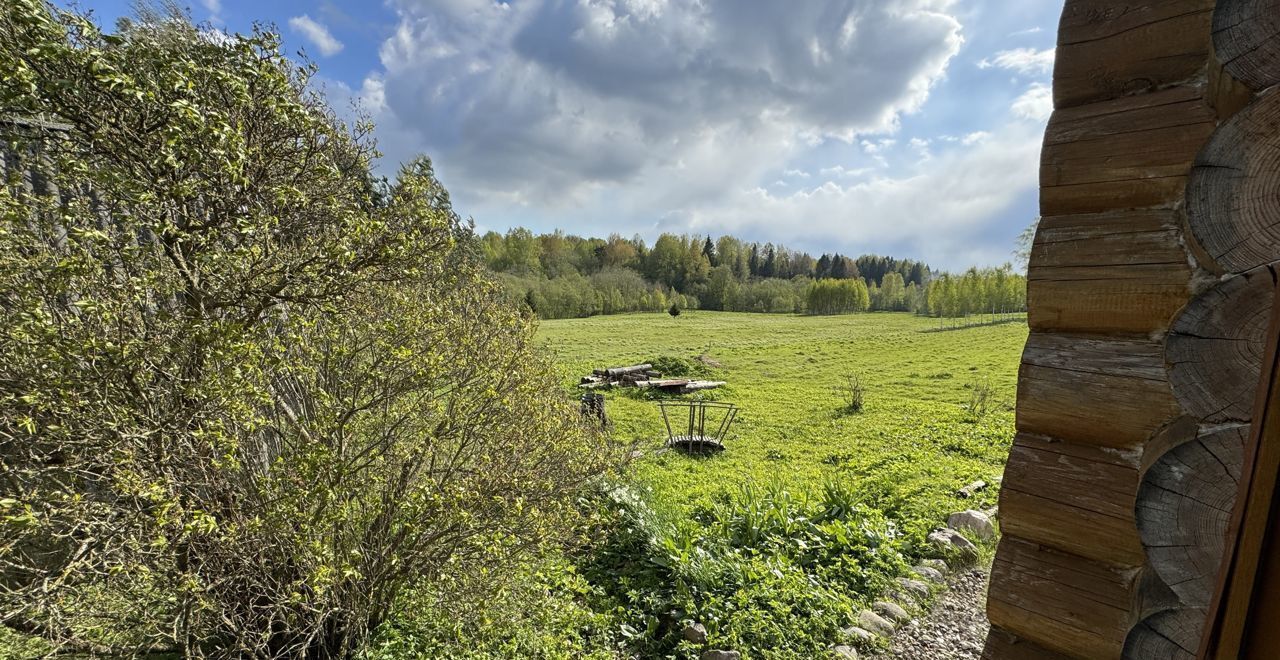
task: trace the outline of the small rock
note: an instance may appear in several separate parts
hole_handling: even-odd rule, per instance
[[[700,657],[700,660],[740,660],[741,655],[738,651],[713,649],[703,652]]]
[[[872,608],[877,613],[883,617],[896,624],[903,624],[910,621],[911,617],[907,611],[899,605],[895,603],[884,601],[880,601],[873,604]]]
[[[945,575],[949,570],[949,568],[945,561],[940,559],[926,559],[921,562],[921,566],[929,567]]]
[[[929,587],[926,583],[908,578],[902,577],[898,577],[897,582],[902,589],[913,598],[919,602],[927,600],[931,592]]]
[[[942,572],[937,569],[930,566],[921,565],[912,569],[916,574],[931,582],[939,584],[945,582],[945,577]]]
[[[892,635],[895,625],[869,609],[859,612],[858,621],[859,628],[860,627],[886,637]]]
[[[699,623],[691,623],[684,626],[682,633],[684,639],[692,643],[700,645],[705,644],[707,640],[707,632],[705,627]]]
[[[952,529],[968,531],[972,533],[977,537],[984,540],[988,540],[995,537],[995,530],[989,516],[981,511],[967,510],[951,514],[948,519],[948,527]]]
[[[876,638],[875,634],[867,630],[857,626],[850,626],[841,630],[841,634],[850,641],[868,643],[874,642]],[[707,660],[704,656],[703,660]]]
[[[953,529],[946,528],[929,533],[928,541],[936,547],[944,551],[958,552],[960,560],[966,564],[973,564],[978,558],[978,551],[976,546],[960,533]]]
[[[836,657],[849,660],[857,660],[858,655],[855,649],[850,646],[841,644],[843,645],[834,645],[828,648]]]

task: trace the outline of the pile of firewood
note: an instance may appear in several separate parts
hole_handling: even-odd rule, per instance
[[[662,374],[654,370],[650,363],[636,365],[594,370],[592,374],[581,378],[580,387],[586,389],[621,387],[656,388],[669,393],[686,394],[693,392],[717,388],[727,384],[722,381],[709,381],[684,378],[662,378]]]

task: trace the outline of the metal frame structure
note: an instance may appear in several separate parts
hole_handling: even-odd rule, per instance
[[[695,452],[710,451],[722,451],[724,447],[724,439],[730,429],[739,409],[735,404],[709,401],[659,401],[659,406],[668,435],[667,446],[680,448]],[[707,418],[710,409],[713,425],[718,412],[720,420],[713,433],[707,434]],[[678,427],[683,420],[685,433],[678,436],[673,427],[673,418]]]

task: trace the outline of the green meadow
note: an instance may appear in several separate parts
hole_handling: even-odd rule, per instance
[[[698,311],[672,318],[665,314],[637,314],[542,322],[538,337],[553,352],[568,381],[595,369],[677,357],[711,362],[704,375],[730,383],[702,396],[736,404],[741,409],[726,439],[726,452],[702,458],[662,449],[666,432],[655,400],[635,389],[614,389],[605,393],[615,441],[633,443],[643,456],[635,461],[633,479],[661,503],[695,509],[751,483],[778,482],[799,493],[835,479],[848,483],[864,500],[907,528],[926,528],[957,507],[976,504],[955,498],[956,489],[980,478],[990,483],[1001,474],[1013,432],[1013,408],[1018,363],[1028,330],[1023,322],[938,331],[938,321],[903,313],[877,313],[821,317]],[[855,376],[865,390],[862,412],[849,412],[844,391],[849,376]],[[984,411],[972,409],[975,388],[989,391]],[[978,505],[994,505],[994,488],[979,498]]]
[[[581,546],[511,573],[508,585],[528,603],[520,612],[555,613],[526,621],[514,610],[511,619],[495,616],[476,628],[449,628],[440,609],[405,618],[406,627],[387,637],[381,657],[507,658],[663,658],[694,660],[707,648],[734,649],[747,659],[793,660],[834,657],[834,644],[851,644],[872,655],[884,650],[885,639],[858,640],[847,628],[878,599],[893,598],[919,615],[932,599],[903,593],[901,580],[916,576],[913,566],[926,559],[956,559],[927,544],[925,536],[955,510],[992,507],[1014,430],[1013,408],[1018,362],[1028,331],[1023,317],[1010,323],[939,330],[938,321],[903,313],[868,313],[826,317],[696,311],[680,315],[636,314],[541,322],[537,338],[554,356],[568,396],[578,396],[577,380],[594,369],[651,362],[666,374],[727,381],[728,387],[694,394],[741,407],[721,454],[691,455],[664,448],[666,432],[654,392],[633,388],[605,390],[612,439],[633,458],[619,478],[582,503],[589,519]],[[971,499],[960,499],[956,490],[979,479],[993,485]],[[694,621],[706,627],[706,643],[688,642],[681,630]],[[863,387],[862,410],[849,410],[850,376]],[[980,556],[989,560],[994,543],[979,541]]]

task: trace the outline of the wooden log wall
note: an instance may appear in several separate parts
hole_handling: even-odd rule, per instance
[[[1017,430],[1001,493],[1002,538],[992,571],[987,611],[993,627],[983,656],[992,660],[1194,658],[1218,573],[1244,454],[1280,256],[1280,94],[1272,90],[1280,78],[1280,0],[1067,0],[1060,25],[1054,81],[1055,110],[1045,135],[1041,166],[1041,221],[1028,272],[1029,336],[1019,378]]]

